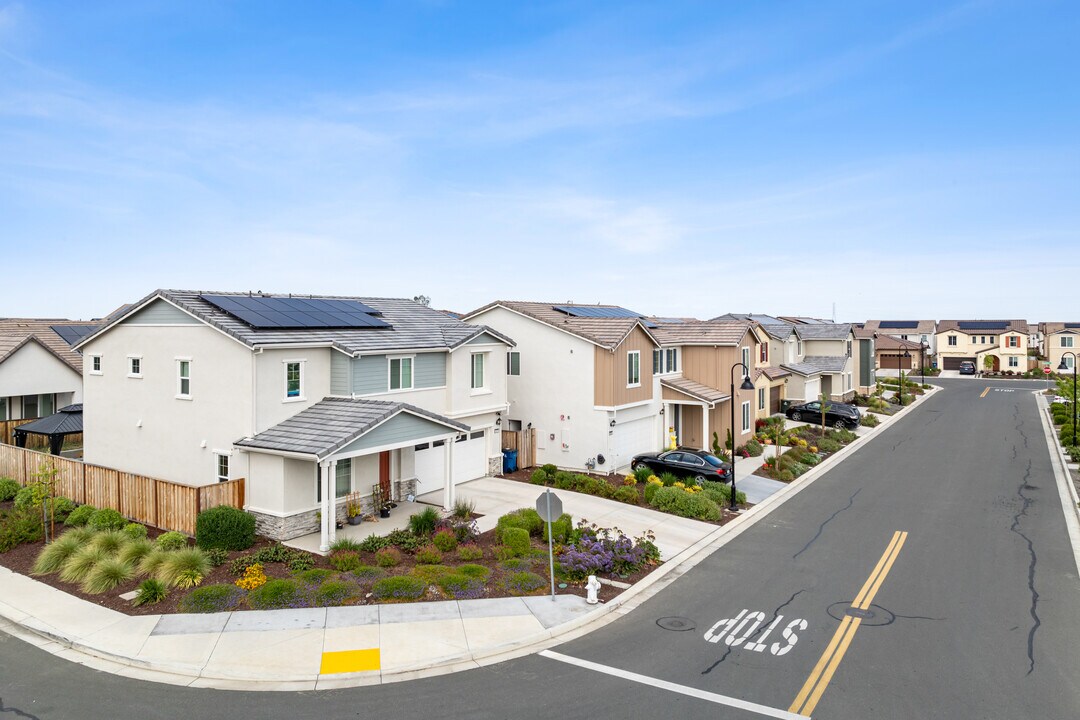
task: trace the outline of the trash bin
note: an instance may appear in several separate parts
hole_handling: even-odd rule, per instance
[[[518,450],[503,450],[503,473],[511,473],[517,470],[517,460]]]
[[[792,401],[788,399],[781,399],[780,404],[780,413],[786,413],[786,412],[792,403]]]

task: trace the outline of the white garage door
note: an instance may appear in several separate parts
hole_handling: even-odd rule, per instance
[[[610,461],[609,469],[615,470],[628,466],[633,456],[641,453],[654,452],[659,448],[654,418],[648,417],[628,422],[617,422],[614,428],[610,443],[614,456]]]
[[[459,437],[453,447],[454,461],[452,477],[455,484],[485,476],[487,467],[485,431],[479,430]],[[415,470],[417,478],[421,481],[420,493],[430,492],[443,488],[445,463],[445,449],[443,440],[415,447]]]
[[[821,393],[820,386],[820,378],[816,378],[812,380],[808,379],[805,384],[805,401],[808,402],[818,399]]]

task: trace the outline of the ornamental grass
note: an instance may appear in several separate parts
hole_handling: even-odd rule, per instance
[[[90,594],[100,594],[110,590],[130,580],[134,575],[133,566],[114,557],[109,557],[98,562],[85,578],[81,586],[83,591]]]
[[[69,533],[65,533],[52,543],[44,548],[38,556],[31,572],[35,575],[44,575],[57,572],[67,562],[69,558],[83,547],[83,542],[80,538],[73,536]]]

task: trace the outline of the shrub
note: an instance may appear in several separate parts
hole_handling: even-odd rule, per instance
[[[23,543],[37,542],[43,538],[44,530],[39,512],[30,510],[28,511],[16,511],[8,513],[0,513],[0,553],[6,552]]]
[[[706,481],[703,485],[702,495],[716,503],[721,507],[730,503],[730,496],[731,490],[729,485],[725,483]]]
[[[89,518],[97,509],[90,505],[81,505],[73,510],[67,517],[64,522],[65,525],[71,527],[79,527],[87,525]]]
[[[860,421],[860,425],[867,427],[877,427],[880,423],[880,421],[876,415],[868,413],[862,417]]]
[[[499,565],[506,570],[514,572],[516,571],[529,570],[532,566],[532,560],[529,558],[515,558],[512,557],[505,559]]]
[[[717,504],[703,495],[688,493],[680,488],[670,487],[665,487],[657,490],[654,495],[651,504],[659,510],[685,517],[712,521],[719,520],[721,516],[720,510]]]
[[[408,529],[415,535],[421,537],[427,537],[433,534],[441,517],[439,512],[433,507],[429,506],[417,513],[410,516],[408,522]]]
[[[1074,430],[1074,425],[1070,422],[1061,427],[1059,434],[1059,439],[1063,445],[1067,443],[1071,443]]]
[[[490,569],[482,565],[474,564],[465,564],[456,568],[456,572],[471,578],[477,578],[485,581],[490,577],[491,571]]]
[[[567,513],[563,513],[559,518],[552,522],[552,536],[553,542],[560,543],[566,543],[573,529],[573,524],[571,516]],[[545,543],[548,539],[548,524],[544,523],[541,537]]]
[[[136,597],[132,601],[132,605],[137,606],[155,604],[165,599],[168,593],[167,586],[159,580],[153,579],[148,579],[139,584]]]
[[[451,516],[462,520],[470,520],[475,512],[475,502],[467,498],[456,498],[451,512]]]
[[[14,497],[14,508],[17,510],[25,510],[40,507],[42,500],[42,491],[40,485],[29,485],[18,489]]]
[[[32,575],[44,575],[57,572],[68,559],[82,547],[83,543],[78,537],[68,534],[64,534],[43,549],[39,554],[31,571]]]
[[[328,580],[320,585],[313,593],[313,600],[315,605],[319,607],[340,605],[352,597],[356,595],[356,587],[350,583],[342,580]]]
[[[245,572],[247,568],[259,562],[258,558],[253,554],[239,556],[232,560],[229,567],[229,572],[234,575],[240,576]]]
[[[96,510],[91,514],[87,522],[87,526],[94,530],[121,530],[128,522],[118,511],[108,508]]]
[[[100,594],[110,590],[130,580],[134,575],[132,565],[123,562],[116,558],[106,558],[95,565],[85,578],[81,586],[82,590],[90,594]]]
[[[359,552],[363,550],[363,548],[359,542],[347,537],[342,537],[335,540],[330,546],[330,550],[332,553],[336,551],[345,550]]]
[[[200,584],[202,580],[211,570],[210,564],[203,552],[197,548],[187,548],[167,553],[158,570],[158,578],[170,585],[183,588],[189,588]]]
[[[140,565],[141,561],[155,549],[155,545],[150,541],[144,538],[137,539],[129,539],[120,549],[116,556],[122,561],[130,564],[134,567]]]
[[[529,595],[544,587],[546,583],[544,578],[534,573],[525,571],[513,573],[504,583],[504,588],[509,594],[514,596]]]
[[[746,451],[750,456],[755,457],[762,455],[763,451],[763,446],[754,438],[747,441],[744,447]]]
[[[359,553],[353,550],[338,550],[330,554],[329,561],[331,567],[340,572],[349,572],[354,571],[362,565]]]
[[[139,523],[128,523],[121,529],[125,536],[131,539],[143,539],[147,537],[147,530],[146,526]]]
[[[257,561],[264,564],[276,562],[281,563],[288,562],[291,556],[291,550],[281,543],[276,543],[259,549],[255,554]]]
[[[559,471],[554,474],[554,484],[557,489],[572,490],[575,486],[574,474],[564,471]]]
[[[224,564],[228,559],[228,551],[222,548],[213,548],[205,552],[208,561],[212,567],[218,567]]]
[[[778,474],[778,480],[785,482],[789,482],[795,479],[794,474],[789,470],[781,470]]]
[[[141,559],[137,566],[137,573],[141,575],[156,576],[169,553],[159,548],[155,548]]]
[[[71,555],[61,567],[59,573],[59,578],[64,581],[74,583],[83,581],[98,563],[108,558],[106,553],[91,544],[82,548]]]
[[[651,504],[657,491],[663,487],[662,483],[647,482],[643,491],[643,495],[646,503]]]
[[[114,530],[97,533],[92,540],[93,545],[109,555],[114,555],[118,553],[123,546],[130,541],[122,531]]]
[[[362,584],[369,583],[386,576],[386,571],[380,568],[372,566],[362,565],[352,573],[356,580]]]
[[[315,564],[315,559],[311,554],[301,550],[292,550],[288,556],[286,562],[287,567],[294,572],[302,572],[307,571],[313,568]]]
[[[331,570],[323,568],[314,568],[296,574],[298,580],[310,586],[318,586],[330,578],[334,574]]]
[[[201,511],[197,516],[195,537],[197,546],[203,549],[221,548],[226,550],[237,551],[248,550],[255,542],[255,529],[256,523],[254,515],[234,507],[223,505]]]
[[[536,469],[530,476],[530,483],[537,485],[547,485],[549,481],[549,477],[543,469]]]
[[[541,466],[541,469],[549,476],[554,476],[558,473],[558,469],[556,465],[548,463]]]
[[[439,579],[453,572],[451,568],[442,564],[426,564],[424,565],[419,565],[413,568],[410,575],[424,581],[427,585],[436,584]]]
[[[59,520],[70,514],[76,507],[75,503],[71,500],[65,497],[60,496],[52,497],[51,504],[51,511],[54,517]]]
[[[299,585],[294,579],[277,579],[269,581],[248,593],[247,603],[252,609],[261,610],[282,609],[292,607],[303,607],[303,594]]]
[[[858,437],[854,432],[846,429],[833,429],[826,432],[826,437],[844,444],[848,444],[855,441]]]
[[[196,589],[180,600],[179,609],[184,613],[214,613],[227,611],[235,609],[243,599],[245,594],[243,590],[231,584],[215,584]]]
[[[187,539],[183,534],[176,531],[169,531],[158,536],[156,540],[159,549],[166,551],[174,551],[183,549],[188,546]]]
[[[505,528],[502,534],[502,544],[506,547],[516,556],[521,556],[526,554],[530,548],[530,538],[529,533],[524,529],[515,527]]]
[[[372,596],[378,600],[401,601],[405,602],[416,600],[424,595],[427,585],[424,580],[416,577],[404,575],[381,578],[375,582],[372,588]]]
[[[457,555],[458,559],[465,561],[478,560],[483,558],[483,552],[482,548],[474,544],[460,545],[457,550]]]
[[[426,543],[425,538],[417,535],[409,530],[395,530],[390,532],[387,536],[389,543],[397,547],[403,551],[411,553],[414,552]]]
[[[12,501],[21,487],[18,482],[10,478],[0,478],[0,502]]]
[[[807,453],[805,457],[802,459],[801,463],[810,467],[815,466],[821,462],[821,457],[814,453]]]
[[[437,549],[442,552],[451,552],[455,550],[458,544],[457,538],[454,532],[448,529],[444,529],[437,532],[434,536],[432,542]]]
[[[645,483],[653,473],[651,469],[646,465],[640,465],[633,469],[633,473],[638,483]]]
[[[484,592],[484,580],[457,573],[452,573],[442,577],[438,581],[439,587],[448,595],[457,600],[482,598]]]
[[[836,452],[842,447],[840,443],[827,437],[825,438],[821,438],[818,442],[818,447],[821,452],[830,453]]]
[[[420,549],[416,554],[416,560],[418,564],[435,565],[442,562],[442,553],[433,545],[429,545]]]
[[[495,532],[496,540],[503,542],[503,533],[508,528],[517,528],[525,530],[529,535],[538,536],[542,533],[544,524],[536,510],[531,508],[522,508],[501,516],[497,522]]]
[[[640,499],[636,487],[626,486],[615,489],[613,497],[616,501],[637,505]]]
[[[262,586],[266,583],[268,579],[265,573],[263,565],[259,563],[254,563],[245,569],[242,576],[233,583],[239,588],[250,591]]]
[[[359,543],[355,549],[365,552],[374,553],[386,547],[390,546],[390,542],[388,538],[372,534]]]
[[[401,561],[401,553],[396,547],[387,547],[375,552],[376,561],[379,566],[384,568],[397,566]]]

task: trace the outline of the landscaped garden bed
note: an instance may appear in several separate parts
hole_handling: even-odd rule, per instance
[[[754,474],[785,482],[789,482],[804,474],[841,448],[857,439],[858,435],[848,430],[827,429],[823,434],[820,426],[810,425],[803,425],[783,431],[781,446],[783,450],[779,455],[768,458]]]

